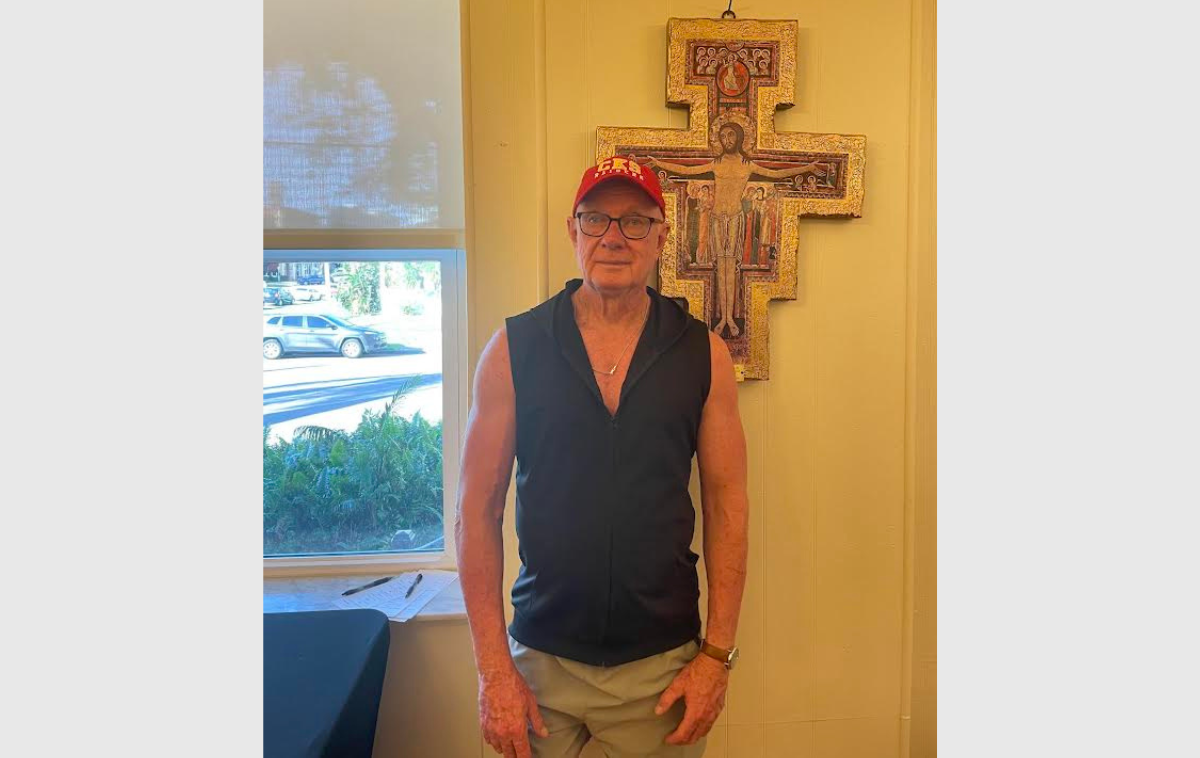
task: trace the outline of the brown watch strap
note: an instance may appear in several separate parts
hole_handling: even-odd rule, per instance
[[[732,650],[723,649],[711,644],[706,640],[702,640],[700,652],[709,656],[719,661],[724,665],[728,666],[728,663]]]

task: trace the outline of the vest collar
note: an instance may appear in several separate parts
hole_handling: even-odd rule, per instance
[[[650,299],[650,307],[645,325],[634,352],[620,395],[618,414],[624,406],[626,397],[637,382],[661,355],[683,336],[692,320],[691,315],[672,299],[664,297],[653,288],[646,286],[646,291]],[[575,319],[571,296],[584,282],[578,277],[566,282],[563,289],[553,297],[532,309],[535,319],[556,343],[564,357],[600,403],[602,409],[608,414]]]

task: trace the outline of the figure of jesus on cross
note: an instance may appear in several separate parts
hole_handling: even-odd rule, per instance
[[[708,250],[703,252],[705,258],[717,262],[717,295],[714,301],[718,311],[718,321],[713,329],[719,336],[727,325],[732,336],[737,337],[741,331],[733,319],[737,289],[740,284],[738,277],[745,233],[746,214],[742,202],[746,187],[752,175],[779,181],[808,173],[824,178],[827,170],[819,164],[810,163],[787,169],[769,169],[753,161],[744,150],[745,135],[742,125],[731,120],[720,127],[718,133],[721,150],[719,157],[705,163],[692,166],[669,162],[650,156],[649,164],[679,176],[697,176],[710,173],[714,176],[715,197],[706,232]]]

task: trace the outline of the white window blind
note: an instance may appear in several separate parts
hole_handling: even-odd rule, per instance
[[[264,0],[264,229],[375,228],[462,229],[464,222],[459,2],[452,0]]]

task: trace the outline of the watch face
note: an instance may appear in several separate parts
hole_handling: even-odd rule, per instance
[[[728,668],[732,669],[737,662],[739,658],[739,648],[735,647],[731,650],[727,664]]]

